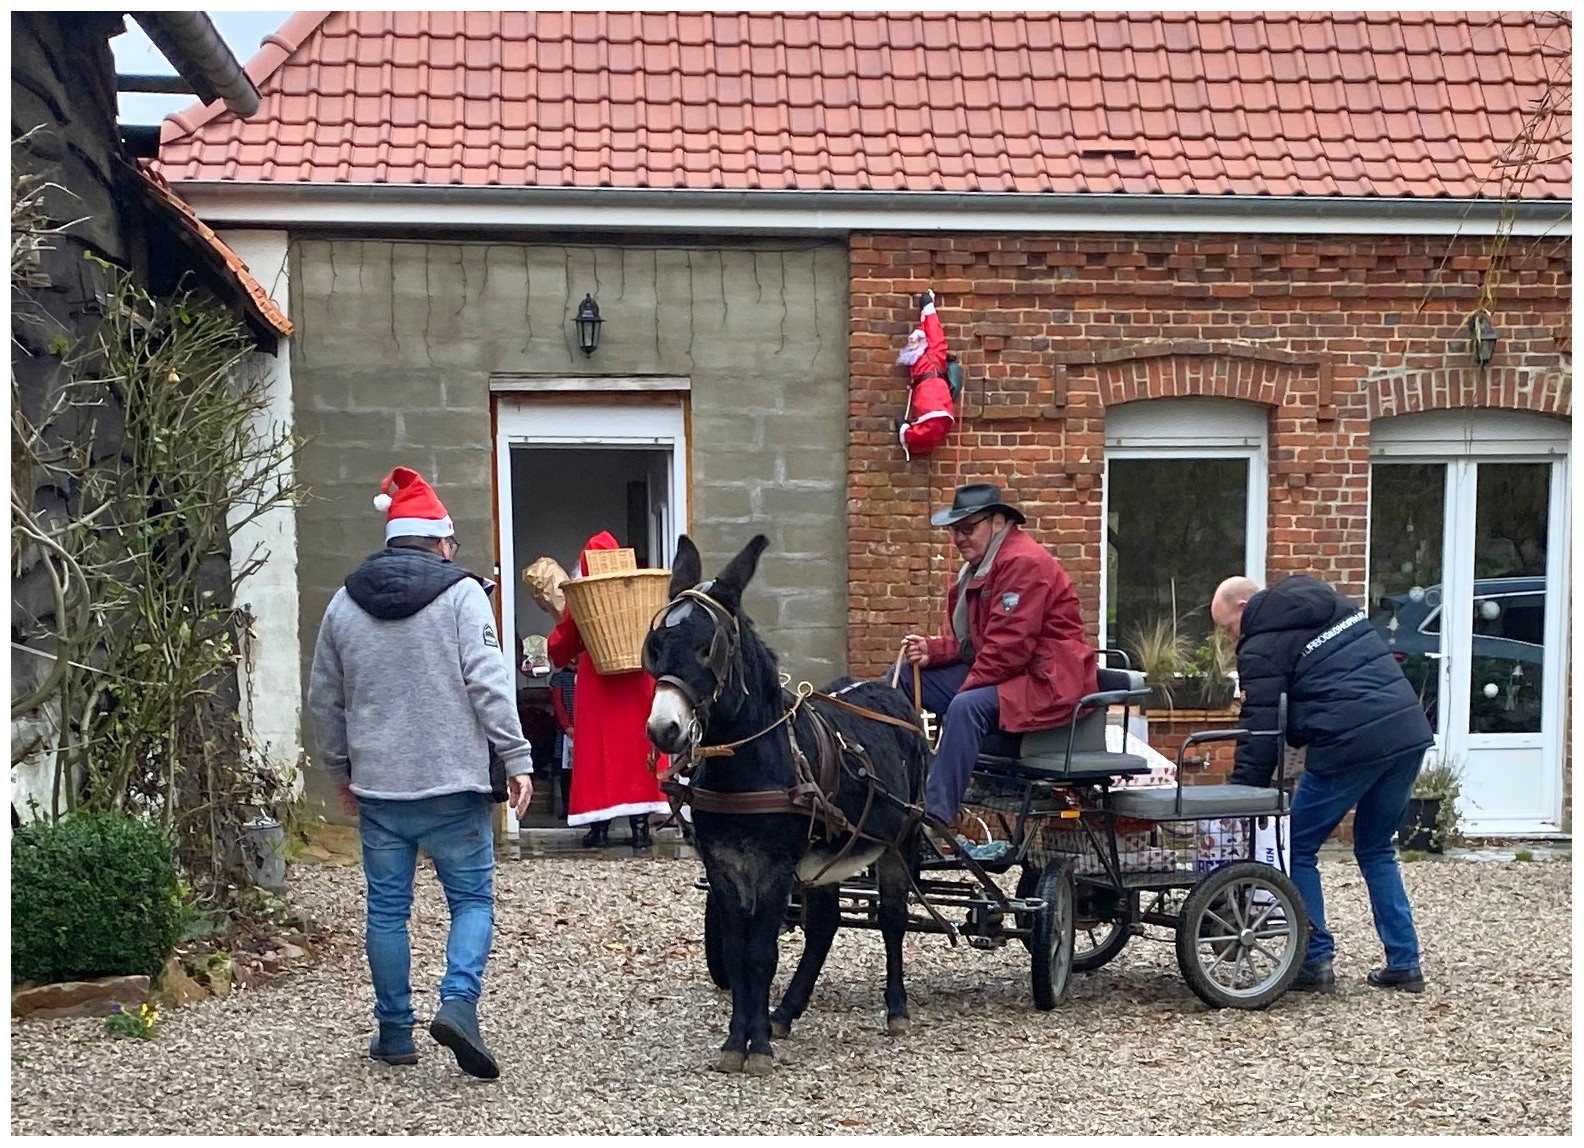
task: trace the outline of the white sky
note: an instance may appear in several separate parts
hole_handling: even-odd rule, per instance
[[[258,48],[264,37],[278,30],[291,15],[291,11],[209,11],[209,16],[239,62],[244,66]],[[172,75],[176,72],[128,14],[125,18],[126,32],[110,41],[118,73]],[[196,100],[191,94],[169,95],[138,93],[119,93],[119,120],[124,124],[156,124],[167,114],[191,105]]]

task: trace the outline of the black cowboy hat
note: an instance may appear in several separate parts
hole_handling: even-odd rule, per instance
[[[930,520],[932,525],[939,527],[950,526],[975,514],[987,511],[999,511],[1020,525],[1026,523],[1026,517],[1019,509],[1003,500],[1002,490],[998,485],[990,483],[974,483],[961,486],[956,489],[952,505],[933,514]]]

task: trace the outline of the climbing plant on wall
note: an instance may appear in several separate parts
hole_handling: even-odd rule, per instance
[[[150,816],[172,833],[188,874],[217,892],[239,875],[235,846],[243,820],[283,799],[291,780],[271,772],[246,745],[237,712],[236,675],[239,636],[247,623],[232,606],[237,582],[258,570],[266,554],[231,555],[232,533],[273,508],[293,503],[298,493],[289,478],[297,445],[283,428],[270,424],[264,378],[249,363],[255,348],[240,321],[193,290],[155,299],[123,269],[100,262],[107,283],[101,319],[89,335],[59,349],[65,376],[43,405],[23,406],[13,371],[13,554],[24,548],[48,555],[58,606],[41,625],[53,654],[52,671],[41,686],[58,706],[53,817],[77,808]],[[41,513],[25,493],[46,486],[65,493],[65,512]]]

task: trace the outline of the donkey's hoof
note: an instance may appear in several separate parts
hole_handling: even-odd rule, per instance
[[[774,1058],[772,1054],[760,1053],[750,1053],[747,1057],[744,1071],[751,1076],[767,1076],[773,1071],[774,1063]]]
[[[745,1053],[741,1051],[726,1050],[722,1052],[715,1066],[715,1070],[724,1073],[735,1073],[743,1071],[747,1057]]]
[[[910,1029],[911,1025],[910,1018],[905,1015],[900,1016],[892,1016],[887,1018],[886,1029],[888,1035],[894,1037],[904,1036]]]
[[[772,1037],[776,1039],[781,1039],[788,1038],[790,1034],[790,1022],[771,1017],[770,1028]]]

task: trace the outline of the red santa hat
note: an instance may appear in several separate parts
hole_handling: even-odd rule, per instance
[[[448,538],[454,536],[454,524],[432,487],[415,471],[405,467],[396,467],[380,484],[381,493],[373,499],[375,508],[387,513],[385,540],[406,536],[433,538]]]

